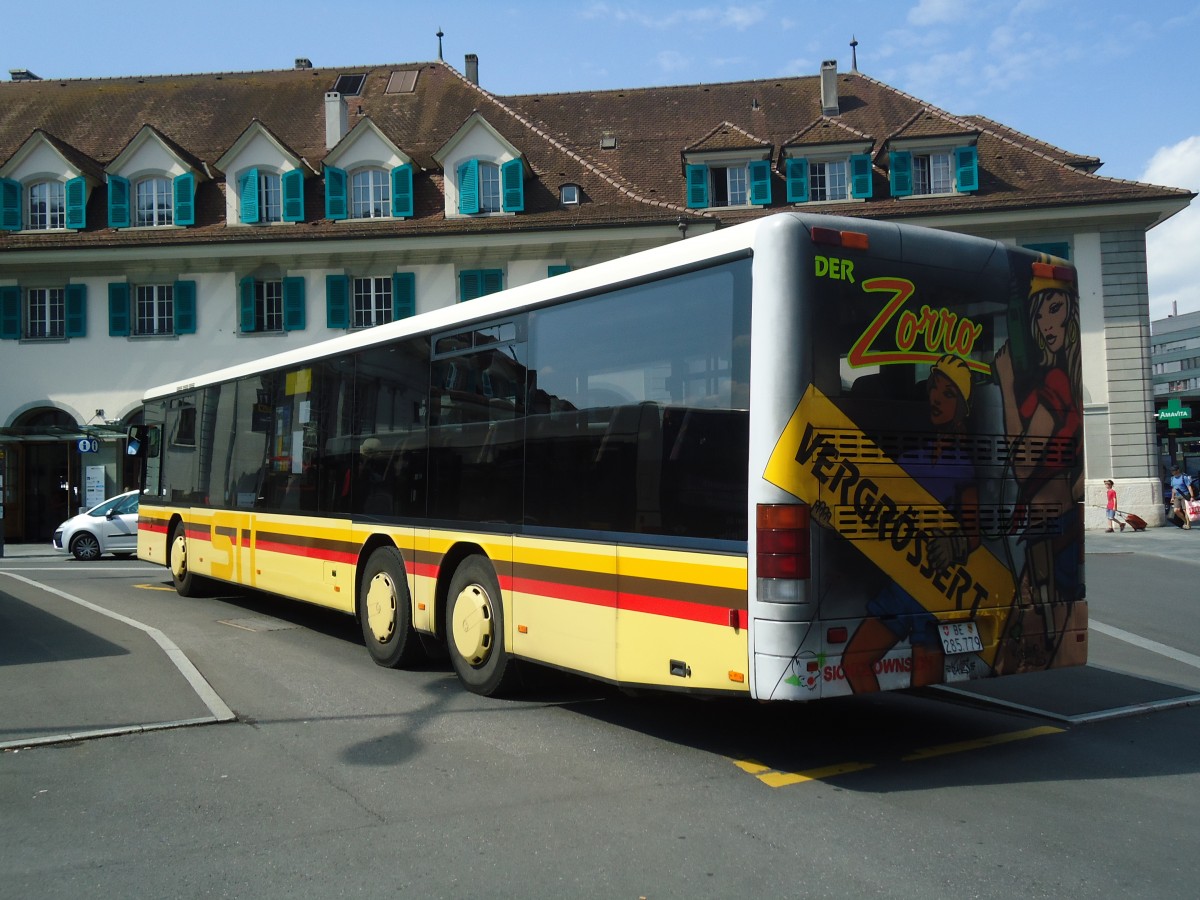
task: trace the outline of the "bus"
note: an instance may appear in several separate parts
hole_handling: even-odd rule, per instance
[[[446,654],[463,686],[485,696],[510,692],[530,663],[569,671],[621,687],[797,701],[915,687],[1083,664],[1087,656],[1082,503],[1082,417],[1077,276],[1068,262],[986,239],[887,222],[781,213],[150,390],[130,450],[144,457],[137,555],[168,568],[180,595],[233,584],[355,615],[374,662],[400,668]]]

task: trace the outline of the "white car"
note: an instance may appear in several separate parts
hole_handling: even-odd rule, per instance
[[[97,560],[105,552],[120,557],[130,557],[136,553],[139,503],[139,491],[130,491],[109,499],[61,524],[54,532],[52,544],[55,550],[72,553],[76,559],[83,561]]]

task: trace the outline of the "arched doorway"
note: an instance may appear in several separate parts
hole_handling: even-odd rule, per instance
[[[14,424],[23,434],[22,442],[8,445],[16,455],[16,475],[19,479],[18,489],[11,494],[18,508],[5,510],[6,524],[10,515],[16,518],[5,532],[14,540],[50,542],[55,527],[75,513],[79,501],[78,463],[72,442],[67,436],[78,431],[79,426],[69,414],[53,408],[38,408],[22,414]]]

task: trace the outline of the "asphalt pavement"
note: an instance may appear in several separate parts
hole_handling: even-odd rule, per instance
[[[0,750],[231,720],[236,717],[189,660],[162,631],[94,605],[84,597],[41,585],[21,570],[67,560],[47,544],[9,544],[0,560],[0,711]],[[1087,554],[1132,554],[1171,559],[1184,555],[1192,559],[1200,549],[1200,526],[1187,531],[1170,526],[1137,531],[1087,533]]]

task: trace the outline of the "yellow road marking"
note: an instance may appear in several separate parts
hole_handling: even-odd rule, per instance
[[[1066,729],[1050,726],[1040,727],[973,740],[936,746],[920,749],[909,755],[902,757],[902,761],[914,761],[987,747],[1049,734],[1061,733]]]
[[[176,590],[174,586],[147,584],[138,584],[133,586],[136,588],[150,590],[170,591],[174,592]]]
[[[800,772],[787,772],[776,770],[753,759],[732,759],[733,764],[743,771],[754,776],[769,787],[776,788],[803,783],[823,780],[872,768],[876,763],[847,762]],[[900,758],[905,762],[917,761],[950,754],[969,751],[1050,734],[1063,733],[1066,729],[1051,726],[1039,727],[973,740],[922,748]]]

